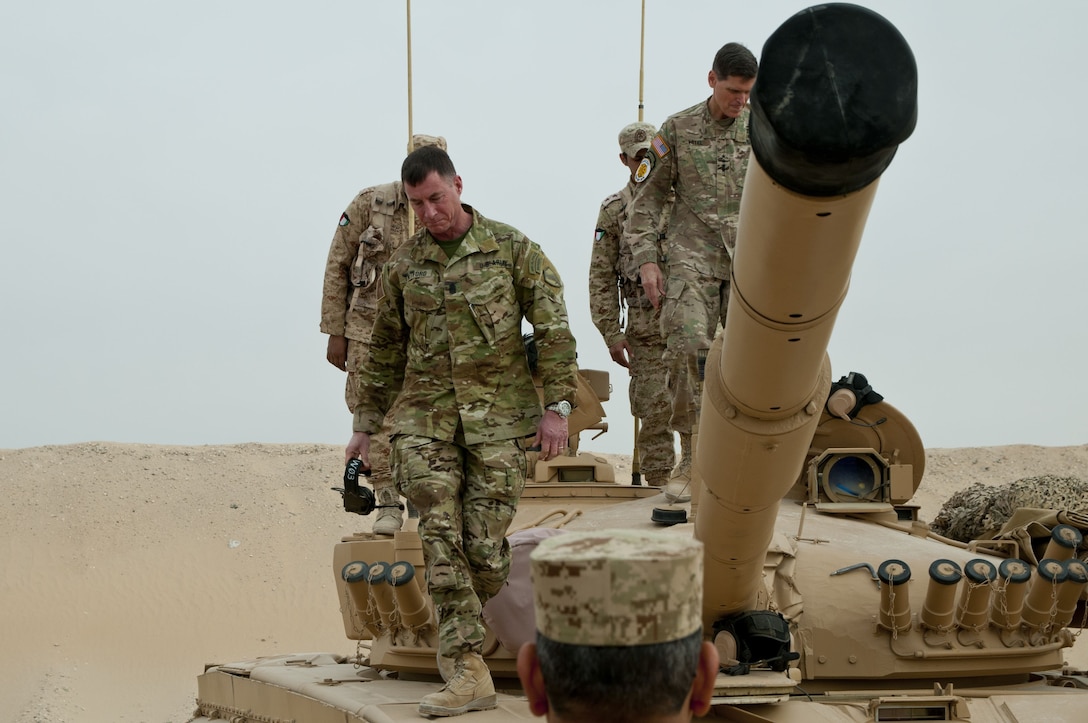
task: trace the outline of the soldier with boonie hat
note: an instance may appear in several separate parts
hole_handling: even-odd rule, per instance
[[[626,369],[629,377],[628,392],[631,414],[639,420],[635,442],[641,453],[640,465],[636,472],[644,478],[649,486],[662,487],[667,483],[675,465],[675,435],[671,425],[671,398],[668,392],[667,367],[663,358],[666,349],[665,340],[661,333],[661,319],[642,287],[630,248],[623,241],[623,230],[640,181],[638,174],[644,160],[651,157],[650,148],[657,129],[651,123],[638,122],[625,125],[618,134],[620,152],[618,158],[625,168],[627,179],[622,189],[605,198],[601,204],[595,229],[588,272],[589,303],[592,322],[600,333],[612,360]],[[660,231],[663,238],[668,212],[662,214]]]
[[[523,645],[518,657],[518,671],[533,713],[556,723],[586,720],[685,721],[708,712],[719,665],[716,648],[702,637],[702,597],[703,543],[669,533],[616,530],[575,532],[544,539],[531,556],[537,641]]]
[[[634,159],[639,151],[650,149],[653,138],[657,129],[651,124],[637,121],[626,126],[619,132],[619,143],[621,152]]]

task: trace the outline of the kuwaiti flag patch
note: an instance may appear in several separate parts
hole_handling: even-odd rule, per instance
[[[594,240],[599,241],[604,237],[605,231],[598,227],[595,231]]]
[[[346,226],[350,224],[350,220],[345,211],[341,216],[339,222],[339,226]]]

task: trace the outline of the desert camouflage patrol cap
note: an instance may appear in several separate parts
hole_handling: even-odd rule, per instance
[[[542,541],[531,556],[536,627],[543,636],[560,643],[594,646],[626,646],[668,642],[688,636],[701,628],[703,547],[700,541],[668,534],[623,530],[564,533]]]
[[[650,148],[652,140],[656,132],[656,128],[650,124],[642,122],[636,122],[626,126],[619,132],[619,143],[621,151],[629,156],[634,157],[639,150]]]
[[[414,150],[424,147],[432,146],[436,146],[443,150],[447,150],[447,146],[446,139],[441,136],[433,136],[421,134],[414,134],[412,137],[412,143],[408,150],[409,153]]]

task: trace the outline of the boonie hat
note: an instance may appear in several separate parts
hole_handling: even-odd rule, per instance
[[[446,139],[441,136],[435,136],[420,134],[414,134],[412,137],[412,143],[408,150],[408,152],[424,147],[431,146],[436,146],[443,150],[447,150],[447,146]]]
[[[631,157],[635,156],[639,150],[650,148],[652,140],[657,130],[652,124],[637,122],[626,126],[619,132],[619,143],[621,151]]]
[[[626,646],[669,642],[683,638],[702,628],[703,546],[699,541],[670,534],[624,530],[570,532],[541,541],[531,557],[536,627],[540,634],[555,642],[591,646]]]

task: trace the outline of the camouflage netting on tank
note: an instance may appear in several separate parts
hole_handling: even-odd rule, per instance
[[[954,494],[946,501],[930,526],[937,534],[963,542],[979,539],[990,539],[997,534],[1016,509],[1024,507],[1075,511],[1088,511],[1088,482],[1075,477],[1064,477],[1053,475],[1042,475],[1018,480],[1007,485],[991,486],[976,482],[967,488]]]

